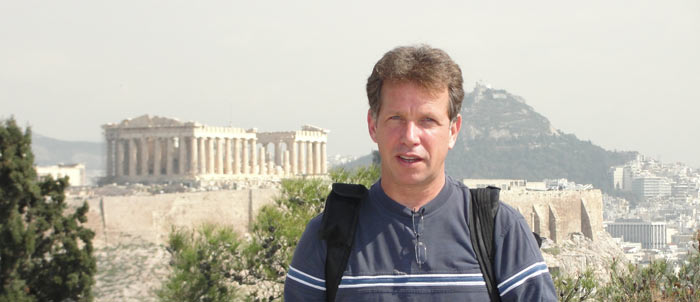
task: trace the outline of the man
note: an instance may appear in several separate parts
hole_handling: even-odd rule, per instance
[[[350,257],[336,296],[336,301],[489,301],[489,296],[470,239],[467,217],[469,190],[462,184],[445,175],[445,157],[455,143],[462,123],[460,112],[464,95],[461,70],[444,51],[426,46],[399,47],[388,52],[378,61],[367,83],[367,93],[370,107],[367,118],[370,137],[377,143],[381,159],[381,179],[370,188],[368,199],[360,205],[358,224]],[[508,205],[501,204],[494,226],[495,261],[493,267],[502,301],[557,301],[554,286],[538,247],[523,217]],[[285,301],[326,301],[324,269],[327,245],[318,235],[322,219],[320,215],[310,221],[297,247],[285,283]]]

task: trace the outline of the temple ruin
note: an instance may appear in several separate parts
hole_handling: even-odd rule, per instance
[[[120,183],[153,183],[174,182],[193,183],[244,180],[249,179],[273,179],[285,177],[310,176],[318,176],[327,174],[327,140],[328,130],[308,125],[302,126],[301,130],[282,132],[257,132],[256,128],[250,129],[209,126],[193,122],[183,122],[170,118],[145,115],[132,119],[126,119],[121,122],[103,125],[106,144],[106,181]]]
[[[580,233],[593,241],[598,240],[599,234],[605,231],[603,225],[603,209],[602,192],[596,189],[570,190],[547,190],[544,183],[513,179],[463,179],[463,183],[471,188],[480,188],[488,186],[495,186],[501,188],[500,199],[522,214],[532,231],[550,239],[556,243],[560,243],[567,239],[571,233]]]

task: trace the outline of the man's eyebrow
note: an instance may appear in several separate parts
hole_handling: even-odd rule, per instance
[[[402,112],[400,110],[396,109],[392,110],[387,110],[384,112],[388,115],[395,115],[402,114]]]

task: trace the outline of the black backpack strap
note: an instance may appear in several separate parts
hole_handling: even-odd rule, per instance
[[[543,239],[538,233],[532,232],[533,236],[535,237],[535,241],[536,241],[538,247],[541,248],[543,240]]]
[[[334,301],[344,271],[347,266],[348,261],[354,240],[354,236],[357,225],[360,205],[368,196],[368,190],[362,185],[353,184],[333,183],[331,192],[327,197],[323,215],[321,228],[319,234],[322,240],[326,240],[327,246],[327,251],[325,267],[325,273],[326,293],[327,301]]]
[[[493,247],[495,218],[499,208],[499,195],[500,189],[496,187],[490,186],[486,188],[470,189],[471,198],[468,209],[469,219],[468,218],[472,244],[484,278],[489,294],[491,301],[501,302],[496,279],[493,269],[494,257],[494,251]]]

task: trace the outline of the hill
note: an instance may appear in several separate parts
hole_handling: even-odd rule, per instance
[[[32,149],[35,156],[35,165],[53,165],[61,163],[67,164],[76,163],[84,163],[87,171],[104,170],[104,144],[97,142],[65,141],[43,136],[34,132],[32,135]]]

